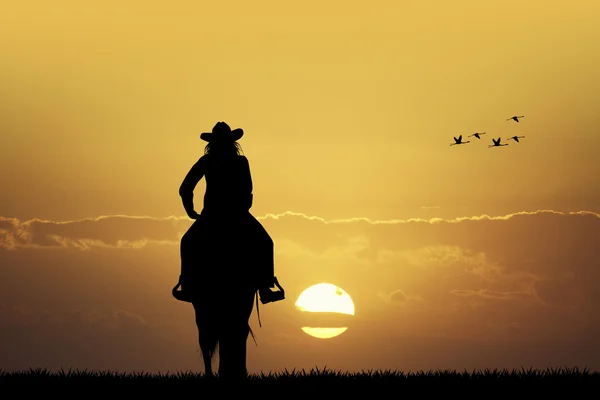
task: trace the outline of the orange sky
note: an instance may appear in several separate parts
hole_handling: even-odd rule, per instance
[[[177,240],[189,225],[178,195],[179,183],[204,150],[199,135],[221,120],[246,131],[240,143],[250,161],[255,189],[253,213],[264,222],[276,243],[276,270],[288,292],[288,300],[260,308],[264,327],[256,329],[260,348],[249,342],[250,370],[334,365],[342,369],[468,367],[600,363],[582,344],[594,346],[600,323],[596,316],[600,294],[595,286],[599,256],[592,239],[600,229],[599,121],[600,9],[596,1],[482,1],[426,2],[416,1],[320,2],[310,0],[294,6],[272,1],[173,2],[107,1],[93,6],[74,1],[8,3],[0,15],[0,188],[0,322],[11,339],[0,345],[0,369],[50,365],[93,368],[200,369],[191,308],[170,299],[170,287],[178,275]],[[357,309],[347,332],[333,340],[318,340],[303,334],[293,302],[304,288],[324,280],[340,286],[352,296]],[[492,137],[526,136],[520,143],[489,149]],[[463,146],[449,146],[454,137],[484,131],[488,134]],[[505,120],[513,115],[526,115],[520,123]],[[512,219],[478,220],[482,215]]]

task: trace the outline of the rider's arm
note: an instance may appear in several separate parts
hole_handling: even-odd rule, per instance
[[[183,206],[188,216],[193,219],[196,219],[198,215],[194,208],[194,204],[193,200],[194,196],[194,190],[200,180],[201,180],[205,173],[205,156],[202,156],[191,168],[185,177],[179,188],[179,194],[182,200]]]

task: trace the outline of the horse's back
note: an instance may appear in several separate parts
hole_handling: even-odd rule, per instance
[[[273,242],[258,220],[248,212],[227,213],[214,211],[208,212],[202,212],[201,219],[192,240],[187,244],[193,247],[189,252],[194,254],[195,264],[193,269],[190,273],[196,287],[207,293],[212,293],[224,287],[229,287],[241,290],[248,288],[256,289],[261,280],[265,280],[264,276],[272,274],[273,266]]]

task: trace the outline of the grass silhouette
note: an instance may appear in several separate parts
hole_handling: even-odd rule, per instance
[[[43,389],[46,395],[49,388],[59,388],[64,395],[66,389],[80,390],[83,386],[98,388],[133,387],[138,395],[145,389],[154,394],[159,387],[168,389],[172,396],[174,390],[206,390],[210,387],[220,386],[221,390],[260,394],[279,393],[278,397],[295,397],[302,393],[311,393],[318,397],[325,390],[331,390],[336,394],[347,393],[356,394],[358,390],[365,389],[369,394],[386,393],[390,390],[417,390],[420,394],[442,388],[447,395],[449,389],[458,389],[462,394],[467,389],[483,390],[484,393],[497,394],[499,389],[508,389],[512,392],[517,389],[528,388],[535,388],[538,395],[540,389],[550,389],[555,395],[558,387],[568,387],[570,397],[575,389],[590,385],[597,387],[600,383],[600,372],[576,368],[550,368],[543,370],[530,369],[508,370],[484,370],[464,371],[448,370],[405,372],[386,370],[371,370],[359,372],[346,372],[315,368],[309,371],[302,370],[249,374],[247,381],[233,384],[205,377],[202,373],[187,372],[163,373],[153,373],[137,372],[127,373],[108,371],[69,370],[52,371],[44,369],[32,369],[14,372],[0,371],[0,387],[7,387],[10,383],[30,389]]]

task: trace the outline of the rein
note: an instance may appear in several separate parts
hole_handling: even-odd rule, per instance
[[[258,289],[255,293],[255,297],[257,310],[257,315],[259,323],[259,326],[262,327],[261,320],[260,321],[259,302],[259,298]],[[255,336],[253,332],[251,327],[249,325],[249,331],[252,337],[255,343],[257,347],[258,345],[256,341]]]

